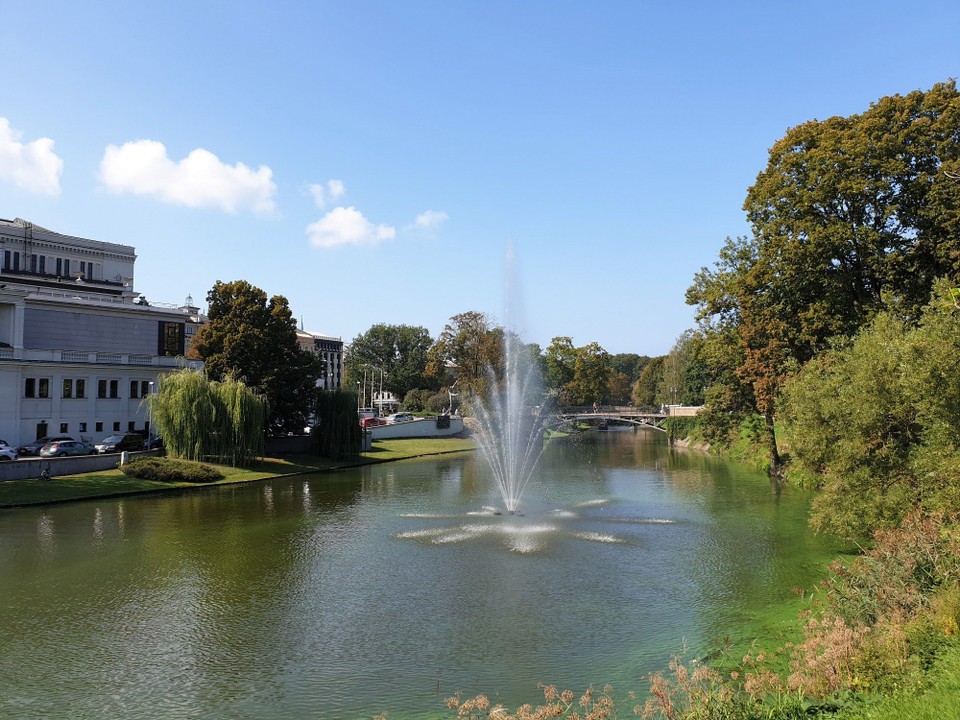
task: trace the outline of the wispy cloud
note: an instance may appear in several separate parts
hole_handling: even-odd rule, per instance
[[[310,241],[313,245],[324,248],[329,248],[344,245],[376,245],[385,240],[393,239],[396,235],[396,228],[385,225],[375,225],[366,219],[356,208],[352,207],[336,207],[316,222],[307,226],[306,231]]]
[[[109,190],[118,193],[129,193],[153,197],[164,202],[191,207],[213,207],[232,213],[242,210],[250,210],[260,213],[269,212],[275,209],[276,186],[272,179],[272,170],[262,164],[256,171],[240,162],[234,165],[225,164],[214,154],[202,148],[195,149],[177,163],[170,159],[163,143],[151,140],[139,140],[119,146],[107,146],[100,168],[102,181]]]
[[[438,227],[447,220],[449,219],[449,215],[445,212],[441,211],[428,210],[416,216],[415,225],[421,228],[434,229]]]
[[[51,138],[40,138],[25,144],[20,142],[21,133],[11,128],[8,119],[0,116],[0,180],[7,180],[27,191],[56,197],[60,195],[60,179],[63,169],[63,160],[53,152],[54,142]]]
[[[312,197],[317,208],[324,210],[328,202],[335,203],[346,194],[345,184],[341,180],[335,179],[329,179],[326,184],[312,184],[308,185],[308,190]]]

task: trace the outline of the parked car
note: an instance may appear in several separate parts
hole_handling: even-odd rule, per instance
[[[382,418],[378,417],[369,417],[361,419],[361,425],[362,428],[374,427],[386,424],[386,420]]]
[[[17,449],[17,453],[22,456],[37,456],[41,448],[51,442],[66,441],[74,441],[73,437],[66,435],[60,435],[62,436],[43,437],[33,442],[24,444]]]
[[[15,450],[7,445],[0,448],[0,462],[5,461],[17,460],[18,456]]]
[[[108,436],[95,445],[96,451],[101,454],[108,453],[116,453],[126,451],[138,451],[143,450],[145,445],[143,437],[136,433],[127,433]]]
[[[165,447],[164,442],[162,437],[155,435],[151,435],[144,443],[146,450],[162,449]]]
[[[60,440],[48,443],[40,449],[39,454],[42,457],[62,457],[74,455],[92,455],[97,454],[96,448],[88,443],[72,440]]]
[[[415,416],[410,413],[402,412],[398,412],[400,413],[395,413],[387,417],[387,423],[391,424],[395,423],[406,422],[410,421],[415,420]]]

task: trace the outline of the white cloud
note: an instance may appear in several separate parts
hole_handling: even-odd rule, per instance
[[[118,193],[130,193],[154,197],[164,202],[192,207],[216,207],[232,214],[243,208],[262,213],[274,210],[276,188],[270,167],[262,165],[255,171],[241,162],[231,166],[223,163],[216,155],[202,148],[195,149],[183,160],[176,162],[168,158],[165,146],[160,141],[138,140],[119,147],[108,145],[101,163],[101,179],[109,190]]]
[[[436,228],[444,222],[449,219],[449,215],[445,212],[441,211],[427,210],[416,217],[415,223],[418,227],[427,228]]]
[[[13,130],[6,118],[0,116],[0,180],[8,180],[26,191],[58,197],[60,193],[60,179],[63,169],[63,160],[53,152],[54,140],[44,137],[23,145],[19,140],[21,133]]]
[[[340,180],[332,179],[327,182],[326,187],[322,184],[312,184],[308,185],[308,191],[312,195],[315,205],[320,209],[324,209],[328,201],[335,202],[341,198],[346,193],[345,184]]]
[[[385,240],[394,238],[396,234],[395,228],[385,225],[375,225],[368,221],[356,208],[352,207],[337,207],[324,215],[320,220],[307,226],[306,231],[310,241],[315,246],[327,248],[343,245],[376,245]]]

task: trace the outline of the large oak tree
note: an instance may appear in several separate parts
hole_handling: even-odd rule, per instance
[[[209,322],[201,328],[191,342],[190,355],[204,361],[207,374],[213,381],[232,376],[262,393],[269,403],[269,428],[277,432],[300,432],[307,423],[320,370],[319,363],[314,355],[301,349],[297,342],[297,326],[285,297],[277,295],[268,299],[264,291],[243,280],[228,282],[217,281],[207,296]]]

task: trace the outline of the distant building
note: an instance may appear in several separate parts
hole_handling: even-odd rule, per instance
[[[182,307],[152,304],[133,290],[136,254],[133,247],[56,233],[20,219],[0,219],[0,438],[17,445],[43,436],[65,434],[94,441],[121,431],[149,432],[149,415],[141,400],[155,388],[161,374],[185,364],[201,368],[203,363],[183,361],[191,323],[195,329],[201,321]]]
[[[297,330],[297,342],[303,350],[314,353],[320,358],[322,365],[318,386],[328,390],[335,390],[341,388],[344,365],[343,361],[344,353],[342,338],[329,336]]]

